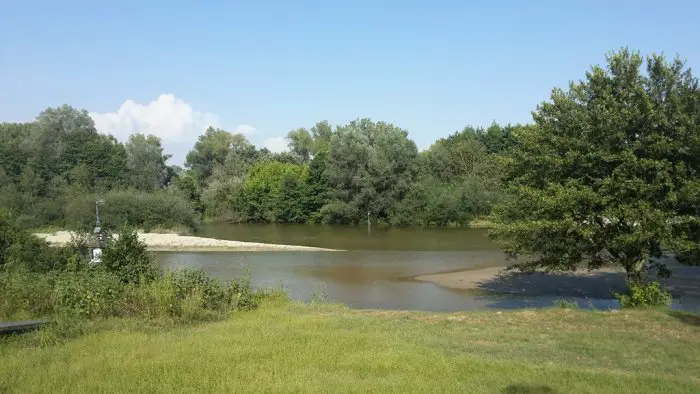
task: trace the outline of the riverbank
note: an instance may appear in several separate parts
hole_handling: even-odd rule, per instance
[[[624,292],[627,288],[623,269],[605,268],[593,271],[581,270],[575,272],[555,272],[551,273],[537,272],[530,274],[521,274],[513,272],[506,272],[504,266],[469,269],[416,276],[414,280],[433,283],[440,286],[452,289],[502,294],[514,294],[535,296],[542,295],[552,295],[576,297],[609,298],[612,292]],[[667,282],[668,289],[676,297],[700,297],[700,267],[688,266],[679,263],[673,258],[666,258],[665,263],[672,272],[672,276]],[[652,271],[649,278],[656,279]]]
[[[334,305],[303,305],[290,303],[232,315],[228,320],[185,327],[159,327],[125,319],[101,322],[106,329],[71,340],[38,346],[21,339],[0,341],[0,392],[179,392],[183,390],[199,392],[467,392],[490,393],[695,393],[700,382],[696,367],[700,364],[700,315],[655,311],[627,311],[611,312],[552,309],[505,312],[432,313],[352,310]],[[26,334],[41,338],[41,332]]]
[[[230,252],[283,251],[338,251],[335,249],[291,245],[273,244],[224,240],[192,236],[164,233],[149,233],[139,232],[139,239],[146,244],[148,250],[160,252],[207,252],[226,251]],[[67,231],[58,231],[51,233],[35,233],[35,235],[45,240],[54,246],[61,246],[65,245],[71,241],[71,232]]]

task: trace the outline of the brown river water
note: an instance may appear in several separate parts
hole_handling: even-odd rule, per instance
[[[580,307],[606,309],[619,307],[611,294],[613,290],[622,291],[625,283],[617,276],[588,278],[580,281],[533,281],[523,280],[507,283],[499,283],[490,287],[524,290],[519,294],[494,294],[491,288],[464,290],[451,289],[429,282],[422,282],[415,279],[418,275],[502,266],[506,265],[506,256],[488,237],[485,229],[398,228],[380,229],[361,227],[310,225],[264,225],[214,223],[204,225],[196,235],[219,239],[310,246],[345,250],[341,252],[192,252],[158,253],[159,260],[167,267],[198,267],[224,280],[236,278],[247,268],[257,286],[268,287],[284,287],[292,298],[307,301],[315,294],[322,294],[330,301],[358,308],[447,311],[536,307],[549,307],[563,299],[576,302]],[[674,309],[700,311],[700,298],[695,291],[677,295]]]

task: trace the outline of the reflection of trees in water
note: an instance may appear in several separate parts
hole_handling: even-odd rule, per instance
[[[241,241],[299,245],[358,251],[366,250],[383,251],[443,251],[498,250],[498,246],[488,238],[486,229],[474,228],[392,227],[378,226],[373,222],[371,236],[367,235],[366,221],[360,226],[317,225],[307,224],[239,224],[233,225],[224,222],[204,223],[197,234],[207,237]]]
[[[378,280],[389,281],[394,281],[403,276],[406,272],[405,268],[399,267],[380,267],[369,265],[355,264],[357,265],[347,264],[340,265],[334,264],[334,265],[311,267],[303,267],[302,269],[307,273],[320,280],[330,281],[349,284],[361,284],[372,283]]]

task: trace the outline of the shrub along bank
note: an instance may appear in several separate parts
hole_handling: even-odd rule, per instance
[[[285,297],[281,292],[254,290],[247,276],[225,284],[200,270],[192,269],[168,271],[158,267],[134,231],[127,227],[121,229],[117,238],[110,241],[104,249],[102,263],[95,265],[89,263],[89,247],[83,238],[77,238],[67,247],[53,249],[25,232],[10,228],[12,220],[4,220],[7,229],[0,234],[0,320],[17,320],[33,318],[50,318],[56,322],[52,329],[57,337],[78,334],[90,321],[120,317],[136,318],[149,322],[173,324],[212,320],[227,316],[231,311],[255,309],[264,298]]]

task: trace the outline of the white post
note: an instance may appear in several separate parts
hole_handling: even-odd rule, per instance
[[[367,215],[367,221],[368,235],[370,234],[371,230],[370,212],[370,211],[368,208]]]

